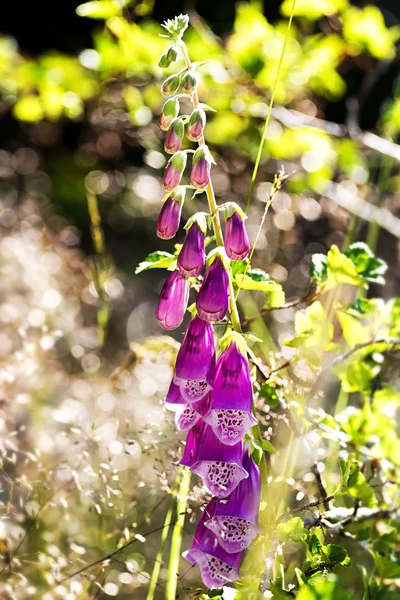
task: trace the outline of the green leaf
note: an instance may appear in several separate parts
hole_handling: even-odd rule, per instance
[[[267,404],[272,407],[280,406],[281,401],[278,395],[276,388],[268,382],[263,382],[258,392],[258,396],[263,399],[265,399]]]
[[[386,283],[382,276],[383,276],[387,269],[387,264],[382,260],[376,257],[365,243],[361,242],[357,242],[348,247],[344,253],[352,262],[356,268],[357,272],[365,279],[372,282],[383,284]]]
[[[267,440],[263,439],[262,441],[261,439],[261,446],[263,450],[269,453],[276,453],[277,451],[271,442]]]
[[[328,561],[340,564],[344,566],[348,566],[351,562],[347,552],[345,548],[339,545],[331,544],[322,547],[322,550]]]
[[[135,271],[135,274],[141,273],[143,271],[151,269],[161,268],[166,269],[170,269],[173,263],[177,258],[173,255],[164,251],[155,251],[148,255],[138,266]]]
[[[395,579],[400,578],[400,564],[380,555],[381,554],[374,553],[373,556],[376,567],[381,578],[390,579]]]
[[[267,297],[266,306],[275,308],[283,305],[285,301],[285,296],[281,285],[275,281],[266,273],[263,270],[255,268],[256,269],[249,269],[246,274],[237,274],[234,278],[234,282],[239,289],[247,290],[262,291]],[[241,263],[245,261],[235,261]]]
[[[360,469],[360,465],[353,458],[351,454],[347,461],[340,460],[340,468],[342,477],[341,480],[341,486],[349,494],[362,502],[367,507],[374,507],[378,504],[372,488],[368,484],[363,474]]]
[[[339,284],[349,284],[359,286],[363,281],[355,266],[350,258],[344,254],[340,252],[339,248],[335,245],[333,245],[328,252],[327,256],[328,278],[328,282],[327,287],[330,288],[334,287]]]
[[[308,550],[309,550],[312,555],[317,555],[321,554],[322,549],[322,545],[319,539],[316,534],[312,533],[314,534],[309,535],[307,541]]]
[[[309,275],[314,281],[317,285],[327,280],[328,272],[327,256],[326,255],[317,253],[317,254],[312,255],[309,270]]]
[[[277,531],[279,539],[284,542],[292,541],[298,543],[302,541],[306,540],[308,533],[304,527],[302,519],[299,517],[295,517],[284,523],[280,523],[277,527]]]
[[[343,336],[348,345],[352,349],[359,344],[368,343],[371,339],[373,337],[369,329],[363,322],[344,311],[337,310],[336,314],[342,328]]]

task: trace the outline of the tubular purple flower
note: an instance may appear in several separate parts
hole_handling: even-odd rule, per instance
[[[193,156],[192,169],[190,175],[190,183],[194,188],[199,189],[204,189],[208,185],[210,178],[210,164],[206,156],[205,151],[203,147],[199,147],[196,151]]]
[[[179,101],[175,98],[171,98],[165,102],[164,106],[163,106],[160,118],[160,128],[165,131],[167,131],[171,125],[174,119],[178,118],[180,108]]]
[[[184,454],[180,464],[188,467],[202,478],[204,484],[211,494],[219,498],[225,498],[229,496],[241,480],[248,477],[248,472],[242,467],[243,451],[243,444],[240,442],[234,446],[229,446],[220,442],[213,432],[210,426],[201,420],[189,431]]]
[[[212,428],[215,434],[223,444],[233,445],[238,443],[256,422],[252,414],[252,388],[249,365],[247,359],[238,348],[235,342],[231,342],[218,359],[215,370],[211,394],[210,411],[205,415],[204,419]]]
[[[201,516],[194,536],[194,540],[190,549],[184,553],[184,557],[190,562],[199,566],[202,580],[205,586],[212,589],[223,587],[227,582],[234,581],[240,578],[240,566],[245,552],[239,552],[235,554],[229,553],[220,546],[217,538],[210,530],[206,528],[206,523],[208,516],[205,510]]]
[[[242,260],[247,256],[251,248],[243,218],[238,211],[234,210],[232,214],[226,218],[226,222],[225,239],[224,244],[226,253],[231,260]]]
[[[170,154],[173,154],[179,151],[181,147],[184,134],[184,126],[183,122],[181,118],[178,118],[173,121],[165,139],[164,146],[165,151]]]
[[[176,362],[173,381],[180,389],[180,393],[185,401],[191,403],[202,399],[210,391],[215,363],[214,333],[212,325],[208,322],[196,316],[188,324],[182,344],[179,350]]]
[[[185,193],[185,188],[178,186],[163,203],[158,220],[157,219],[156,230],[157,236],[162,239],[170,239],[174,237],[179,228],[183,203],[184,203]]]
[[[209,404],[209,396],[208,396],[199,401],[188,404],[180,405],[176,405],[178,409],[175,416],[175,420],[178,430],[182,431],[186,431],[192,428],[202,417],[208,410]]]
[[[190,116],[187,128],[187,136],[189,140],[194,141],[198,141],[201,139],[206,122],[206,117],[205,113],[203,109],[195,109]]]
[[[167,191],[171,191],[176,188],[179,184],[184,170],[186,166],[187,157],[185,152],[179,151],[171,157],[168,163],[163,176],[162,183],[163,188]]]
[[[197,277],[202,271],[205,265],[205,233],[198,222],[194,221],[189,224],[183,246],[178,256],[177,265],[180,272],[188,277]]]
[[[163,285],[155,313],[157,319],[162,327],[167,330],[171,330],[177,328],[182,322],[186,311],[189,294],[189,284],[186,278],[176,269],[170,275]]]
[[[228,553],[235,553],[245,550],[251,543],[260,531],[257,523],[261,494],[261,482],[259,469],[253,460],[248,449],[245,449],[243,460],[243,466],[249,474],[248,478],[242,480],[228,498],[222,502],[213,499],[204,511],[208,517],[205,523],[205,527],[212,531],[216,536],[221,547]]]
[[[218,254],[212,263],[207,269],[205,273],[203,282],[197,298],[196,306],[198,315],[203,319],[213,322],[219,321],[226,315],[229,304],[229,276],[221,258]]]

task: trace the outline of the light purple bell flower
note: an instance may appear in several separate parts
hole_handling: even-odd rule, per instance
[[[213,322],[220,321],[227,314],[229,303],[229,276],[221,257],[217,255],[213,262],[207,269],[205,273],[203,282],[197,298],[196,306],[198,315],[203,319]]]
[[[199,520],[191,548],[182,555],[193,564],[197,564],[200,570],[202,581],[207,588],[214,589],[224,587],[228,582],[237,581],[240,577],[240,566],[245,552],[239,552],[235,554],[226,552],[218,542],[217,538],[206,526],[206,522],[208,518],[206,511],[204,511]]]
[[[177,265],[180,272],[188,277],[197,277],[202,271],[205,265],[205,235],[198,222],[193,222],[188,229],[183,246],[178,257]]]
[[[193,158],[192,167],[190,175],[190,183],[194,188],[199,189],[205,189],[209,183],[210,177],[210,164],[206,156],[205,151],[203,147],[199,147],[194,154]]]
[[[184,126],[183,122],[181,118],[178,118],[173,121],[165,139],[164,146],[165,151],[170,154],[174,154],[181,149],[184,133]]]
[[[171,157],[166,167],[162,180],[162,184],[163,188],[167,191],[171,191],[177,187],[180,183],[182,176],[186,166],[187,157],[185,152],[179,151]]]
[[[251,248],[246,229],[243,217],[239,213],[238,211],[234,211],[226,220],[225,240],[224,241],[225,250],[228,257],[233,260],[242,260],[247,256]]]
[[[162,239],[170,239],[174,237],[179,228],[181,218],[182,204],[171,195],[163,204],[160,213],[156,226],[156,232],[158,237]]]
[[[249,476],[242,464],[243,454],[243,444],[240,442],[234,446],[229,446],[220,442],[211,429],[212,428],[201,419],[188,433],[184,454],[179,464],[190,467],[191,471],[199,475],[202,479],[204,484],[211,494],[220,498],[227,498],[237,486],[241,480]]]
[[[205,113],[203,109],[199,108],[194,110],[190,116],[187,128],[187,136],[189,140],[194,141],[199,141],[202,137],[204,129],[206,122],[206,117]]]
[[[163,285],[155,312],[156,317],[162,327],[167,330],[171,330],[176,328],[182,323],[187,307],[189,295],[189,284],[187,279],[176,269],[169,276]]]
[[[261,481],[259,468],[254,462],[248,449],[245,449],[243,460],[243,466],[249,474],[248,478],[242,480],[227,499],[221,502],[214,498],[205,509],[206,517],[205,526],[215,534],[221,547],[228,553],[235,553],[245,550],[251,543],[260,531],[257,523],[261,494]]]
[[[182,344],[179,350],[176,362],[173,381],[179,388],[184,401],[191,403],[200,400],[206,396],[211,389],[211,385],[214,373],[215,361],[214,333],[212,325],[197,316],[195,316],[188,325],[185,334]]]
[[[215,434],[222,443],[230,445],[237,444],[257,421],[252,414],[252,388],[249,365],[247,359],[238,348],[237,344],[233,340],[219,358],[216,365],[211,394],[210,411],[205,415],[204,419],[212,428]]]

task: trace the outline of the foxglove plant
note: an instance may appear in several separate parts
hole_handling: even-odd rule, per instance
[[[211,166],[214,161],[204,139],[207,107],[199,102],[197,77],[182,38],[189,18],[181,16],[164,24],[171,47],[162,57],[160,66],[168,66],[176,60],[176,51],[180,51],[185,66],[178,74],[169,76],[162,85],[162,93],[169,98],[163,106],[160,122],[161,130],[166,131],[165,150],[172,155],[166,167],[162,182],[163,188],[168,192],[157,223],[157,235],[163,239],[171,239],[178,231],[185,189],[193,189],[195,194],[205,191],[209,212],[197,213],[187,220],[185,239],[177,257],[176,268],[169,276],[162,289],[156,310],[156,316],[163,328],[170,330],[180,326],[186,311],[190,286],[199,291],[176,361],[173,377],[165,402],[167,408],[175,411],[177,429],[188,432],[184,452],[180,464],[200,476],[206,488],[215,497],[201,516],[192,547],[185,555],[188,560],[198,565],[205,585],[213,589],[238,578],[244,551],[258,533],[257,518],[261,490],[260,473],[251,456],[248,437],[256,421],[253,415],[253,398],[246,342],[243,336],[234,296],[234,286],[230,260],[241,260],[249,253],[250,247],[244,223],[245,215],[238,205],[231,203],[221,206],[217,205],[211,181]],[[219,342],[221,353],[216,364],[214,324],[224,324],[227,330]],[[207,225],[212,223],[217,246],[205,257]],[[191,115],[179,115],[181,96],[192,101]],[[188,185],[181,185],[188,157],[193,154]],[[198,144],[196,149],[181,150],[186,126],[187,139]],[[224,242],[218,211],[225,209],[226,237]],[[206,266],[203,280],[200,275]]]

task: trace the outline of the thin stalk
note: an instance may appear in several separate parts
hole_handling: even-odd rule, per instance
[[[261,161],[262,153],[270,120],[276,92],[284,57],[294,12],[296,0],[293,0],[286,33],[277,69],[277,73],[273,87],[267,114],[257,155],[250,185],[245,207],[244,211],[247,213],[251,200],[256,179],[259,167]]]
[[[190,484],[191,473],[189,469],[183,467],[179,489],[177,496],[176,519],[172,534],[170,551],[170,555],[167,573],[165,600],[175,600],[177,587],[179,566],[182,541],[182,535],[185,519],[187,507],[187,500]]]
[[[159,547],[157,553],[154,564],[150,580],[149,589],[145,600],[153,600],[156,588],[157,588],[164,550],[165,544],[171,527],[176,495],[174,490],[180,485],[181,471],[178,471],[175,482],[174,488],[171,492],[171,496],[164,522],[164,526],[162,530]]]

